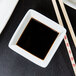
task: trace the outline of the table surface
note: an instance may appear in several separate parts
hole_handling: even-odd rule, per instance
[[[39,12],[48,17],[56,22],[58,22],[53,8],[52,5],[51,0],[20,0],[10,19],[1,35],[0,36],[0,76],[74,76],[74,74],[69,58],[65,45],[64,40],[62,42],[54,56],[51,61],[47,68],[45,68],[45,69],[38,66],[28,60],[11,50],[8,46],[8,44],[11,38],[18,26],[24,16],[29,9],[33,9]],[[72,48],[75,60],[76,62],[76,48],[75,48],[73,43],[69,32],[67,28],[67,34],[69,38],[70,43]]]

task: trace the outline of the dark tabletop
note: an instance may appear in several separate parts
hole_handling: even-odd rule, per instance
[[[11,38],[18,26],[20,22],[26,13],[29,9],[33,9],[39,12],[48,17],[56,22],[58,22],[56,16],[52,5],[51,0],[20,0],[10,19],[1,35],[0,36],[0,76],[74,76],[74,74],[69,58],[65,45],[64,40],[62,42],[54,56],[51,61],[47,68],[45,68],[45,69],[38,66],[28,60],[11,50],[8,46],[8,44]],[[67,32],[67,36],[68,34],[69,39],[73,52],[75,60],[76,62],[76,49],[74,45],[71,37],[67,27],[66,26]]]

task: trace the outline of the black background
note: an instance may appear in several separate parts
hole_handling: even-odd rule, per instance
[[[17,6],[10,19],[6,26],[6,27],[0,36],[0,76],[74,76],[74,75],[71,64],[69,60],[69,57],[64,43],[64,39],[62,42],[53,58],[47,68],[44,69],[38,66],[26,59],[21,56],[13,51],[8,47],[8,44],[13,34],[17,28],[20,22],[28,10],[32,8],[33,9],[43,14],[48,17],[57,22],[57,21],[52,5],[51,0],[20,0]],[[67,31],[68,37],[69,37],[69,41],[70,41],[74,56],[75,60],[76,60],[76,48],[75,48],[70,35],[69,31]],[[69,29],[66,26],[67,30]]]

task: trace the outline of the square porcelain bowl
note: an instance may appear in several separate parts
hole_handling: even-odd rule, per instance
[[[47,66],[54,55],[58,48],[60,44],[63,39],[66,32],[65,28],[58,24],[52,20],[48,18],[43,15],[32,9],[30,9],[26,14],[21,22],[15,32],[11,40],[10,39],[9,48],[10,48],[14,51],[16,52],[25,58],[26,58],[32,62],[44,68]],[[32,18],[45,25],[42,26],[45,26],[49,28],[51,30],[53,30],[57,32],[58,34],[52,45],[51,47],[50,45],[50,48],[47,53],[44,59],[42,59],[29,52],[25,49],[24,49],[21,47],[17,45],[17,43],[22,35],[24,31],[25,29],[26,31],[26,28],[30,25],[28,25],[30,21]],[[25,45],[28,45],[29,44],[29,41],[27,42],[28,44]],[[25,37],[26,39],[26,34]],[[43,54],[44,56],[44,51]],[[36,24],[35,26],[37,26]],[[54,37],[54,34],[53,35]]]
[[[63,0],[64,3],[72,8],[76,10],[76,0]]]

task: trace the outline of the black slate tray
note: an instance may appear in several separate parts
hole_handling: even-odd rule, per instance
[[[20,0],[17,6],[10,19],[6,26],[6,27],[0,36],[0,76],[74,76],[74,75],[71,64],[69,60],[69,57],[65,46],[64,39],[62,42],[60,46],[57,51],[52,60],[48,66],[48,67],[44,69],[38,66],[26,59],[21,56],[13,51],[8,47],[8,44],[13,34],[17,28],[20,22],[26,13],[29,9],[33,9],[39,12],[53,20],[58,23],[54,10],[52,4],[51,0]],[[71,42],[71,46],[73,50],[74,56],[76,59],[76,50],[74,46],[73,47],[72,38],[71,40],[70,35],[68,31],[67,33],[69,37],[69,41]]]

